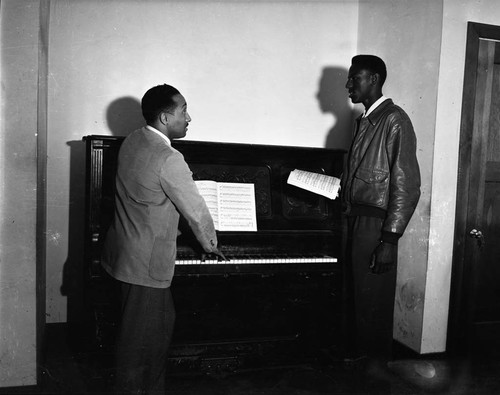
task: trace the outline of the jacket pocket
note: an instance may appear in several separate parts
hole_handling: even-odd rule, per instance
[[[151,258],[149,264],[149,274],[151,278],[160,281],[167,281],[172,279],[174,273],[176,249],[176,241],[169,240],[161,238],[155,238],[152,251]]]
[[[383,169],[369,168],[359,168],[354,177],[353,184],[353,199],[355,203],[385,208],[387,203],[386,200],[389,184],[389,172]]]

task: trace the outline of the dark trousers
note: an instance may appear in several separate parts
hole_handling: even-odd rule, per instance
[[[390,360],[392,355],[394,303],[397,271],[396,266],[389,272],[382,274],[373,274],[369,268],[371,255],[380,241],[383,220],[379,218],[359,216],[361,217],[348,217],[345,222],[347,236],[345,242],[343,280],[343,296],[344,338],[347,348],[346,352],[352,355],[373,357],[371,358]]]
[[[121,283],[121,292],[122,313],[116,346],[116,373],[115,390],[117,394],[143,394],[154,395],[165,394],[166,366],[168,349],[171,341],[175,320],[175,310],[170,288],[151,288],[125,283]]]

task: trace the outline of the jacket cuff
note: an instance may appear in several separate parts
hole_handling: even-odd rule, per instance
[[[382,234],[381,241],[396,245],[398,244],[398,241],[402,234],[384,231],[382,231]]]

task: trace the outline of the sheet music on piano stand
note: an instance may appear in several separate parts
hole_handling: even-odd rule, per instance
[[[199,180],[195,182],[201,195],[205,200],[214,222],[215,229],[221,231],[239,231],[244,232],[253,231],[257,231],[257,224],[254,185],[250,183],[238,183],[218,182],[210,180]]]

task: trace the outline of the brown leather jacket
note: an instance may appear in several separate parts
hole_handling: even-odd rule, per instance
[[[360,117],[356,120],[356,132],[349,152],[341,182],[341,200],[344,214],[372,216],[384,218],[384,222],[382,230],[382,238],[394,242],[403,234],[419,200],[420,194],[420,173],[416,155],[416,137],[409,117],[401,108],[395,105],[391,99],[387,99],[376,108],[369,116],[364,118]]]

